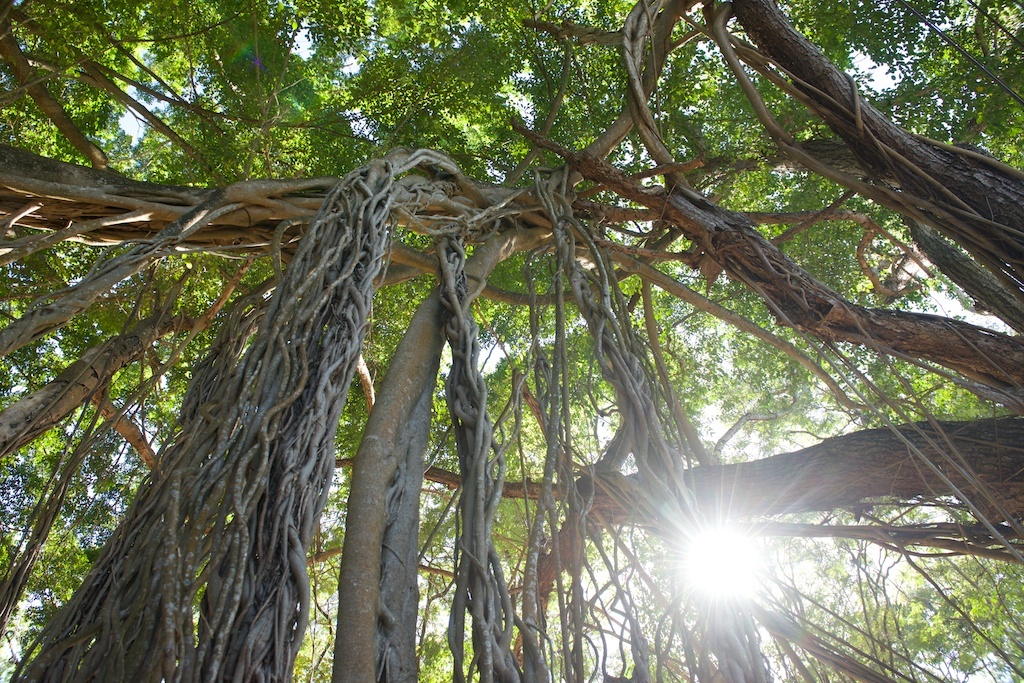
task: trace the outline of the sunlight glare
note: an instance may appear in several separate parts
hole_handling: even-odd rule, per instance
[[[689,586],[709,597],[720,598],[735,598],[750,597],[755,593],[763,567],[763,560],[758,541],[736,529],[725,526],[719,526],[702,530],[690,538],[683,550],[683,562],[684,578]]]

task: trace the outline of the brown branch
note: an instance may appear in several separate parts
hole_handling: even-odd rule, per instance
[[[190,339],[209,326],[218,312],[222,309],[249,268],[251,263],[244,263],[226,282],[217,300],[201,315],[193,319],[183,315],[171,316],[161,312],[135,324],[131,329],[88,350],[76,361],[68,366],[53,380],[0,411],[0,459],[24,446],[68,416],[73,410],[90,401],[96,403],[104,417],[109,419],[115,413],[103,394],[113,376],[126,365],[139,359],[157,339],[176,332],[187,332]],[[121,418],[113,425],[138,451],[147,466],[152,467],[155,459],[144,437],[131,422]],[[180,348],[162,367],[173,365],[180,353]]]
[[[586,26],[576,24],[567,20],[558,25],[544,21],[529,19],[523,19],[523,25],[527,27],[560,39],[571,39],[580,45],[595,44],[610,46],[617,46],[621,44],[621,31],[606,31]]]
[[[154,340],[171,332],[192,329],[194,322],[182,316],[171,317],[155,316],[139,323],[126,333],[92,348],[58,375],[55,379],[0,411],[0,457],[4,457],[27,444],[62,420],[74,410],[96,397],[119,369],[139,358]]]
[[[738,0],[733,3],[736,16],[757,47],[785,69],[795,91],[800,100],[823,119],[830,128],[847,143],[862,168],[869,172],[889,200],[890,208],[927,223],[958,243],[1002,280],[1003,285],[1024,302],[1021,286],[1024,250],[1024,173],[982,155],[925,139],[905,131],[863,99],[852,78],[829,61],[807,38],[793,27],[773,0]]]
[[[613,206],[578,198],[573,202],[572,206],[575,214],[586,219],[602,222],[647,222],[659,220],[663,217],[656,211],[651,209]]]
[[[1024,514],[1024,419],[1004,418],[961,422],[918,423],[892,428],[869,429],[830,438],[810,447],[749,462],[691,469],[684,472],[683,481],[706,515],[727,518],[737,518],[853,508],[866,501],[938,499],[950,496],[949,481],[978,501],[992,493],[1012,516]],[[579,484],[593,487],[596,492],[594,507],[622,522],[631,520],[641,524],[667,524],[666,520],[659,521],[658,503],[641,492],[634,478],[615,473],[600,475],[593,484],[582,478]],[[938,474],[921,461],[922,456],[938,468]]]
[[[144,433],[136,424],[119,410],[104,397],[95,394],[91,400],[97,407],[100,413],[106,420],[111,421],[113,429],[125,439],[128,443],[134,447],[145,466],[151,470],[156,466],[156,455]]]
[[[101,66],[90,60],[84,60],[82,67],[87,76],[87,80],[93,85],[109,93],[113,98],[144,119],[150,126],[176,145],[189,157],[198,163],[205,170],[217,177],[216,169],[211,168],[203,157],[185,140],[165,122],[144,105],[123,90],[107,76]]]
[[[11,67],[16,79],[22,85],[39,108],[54,124],[57,128],[90,163],[93,167],[101,170],[107,167],[108,161],[104,152],[87,138],[79,129],[61,105],[50,93],[44,83],[36,78],[36,72],[22,51],[14,35],[9,19],[5,18],[0,25],[0,53]]]
[[[368,366],[362,353],[360,353],[357,360],[356,370],[367,405],[368,411],[373,409],[376,400],[373,379]]]
[[[973,492],[983,487],[996,493],[1012,515],[1024,512],[1024,419],[1006,418],[960,422],[920,423],[893,428],[868,429],[830,438],[810,447],[749,462],[726,465],[699,466],[685,471],[682,480],[706,514],[736,519],[813,511],[853,509],[868,501],[935,499],[950,495],[946,482],[923,466],[907,445],[908,441],[961,488]],[[988,550],[1002,543],[979,525],[937,524],[904,527],[791,525],[774,522],[755,526],[759,534],[773,536],[837,536],[929,546],[967,554],[999,554],[999,559],[1007,559],[1004,553]],[[662,518],[661,505],[640,490],[635,477],[605,472],[592,479],[587,474],[576,481],[578,493],[593,501],[593,510],[611,524],[635,523],[659,528],[671,522]],[[537,500],[541,493],[539,482],[504,482],[503,498]],[[458,473],[431,466],[423,478],[454,490],[462,483]],[[338,459],[338,467],[351,466],[353,459]],[[1004,537],[1015,538],[1008,526]]]
[[[617,169],[590,154],[574,152],[537,136],[517,123],[516,130],[563,157],[585,177],[602,184],[627,199],[660,211],[734,279],[747,285],[764,299],[779,322],[829,342],[840,341],[863,345],[883,353],[891,353],[931,361],[995,389],[1024,389],[1024,344],[1020,340],[960,321],[930,315],[894,310],[872,309],[852,304],[812,276],[753,229],[742,215],[724,210],[697,194],[683,191],[673,192],[667,196],[652,192],[628,180]],[[1008,392],[1004,400],[1013,410],[1022,410],[1021,400]]]

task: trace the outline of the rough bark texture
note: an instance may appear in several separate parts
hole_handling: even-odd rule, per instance
[[[734,516],[744,516],[832,510],[886,497],[912,498],[949,495],[948,485],[923,466],[904,441],[889,428],[863,430],[827,439],[814,446],[745,463],[696,467],[688,471],[684,479],[703,506],[726,510]],[[954,471],[943,452],[962,458],[961,465],[976,475],[991,490],[997,491],[1009,511],[1024,515],[1024,418],[1006,418],[965,422],[939,422],[940,432],[929,423],[902,426],[897,430],[934,462],[946,462],[941,467],[958,486],[974,491],[962,472]],[[594,491],[595,509],[613,513],[619,519],[637,509],[639,500],[632,477],[601,473]],[[538,483],[507,481],[502,497],[538,500],[541,494]],[[454,489],[459,485],[459,474],[431,467],[424,478]],[[589,476],[577,481],[583,495],[589,496],[594,487]]]
[[[374,281],[382,267],[391,229],[390,200],[394,174],[404,171],[384,159],[355,170],[329,195],[259,319],[256,335],[243,309],[227,323],[209,359],[194,376],[182,406],[180,436],[164,450],[153,477],[146,482],[76,594],[50,622],[15,673],[14,680],[159,680],[192,681],[289,679],[309,614],[309,585],[304,562],[333,477],[335,433],[366,330]]]
[[[626,198],[661,212],[665,219],[673,222],[732,278],[744,283],[764,298],[781,324],[793,327],[825,341],[849,342],[938,364],[994,389],[1015,389],[1024,387],[1024,344],[1020,340],[969,324],[932,315],[893,310],[871,309],[850,303],[804,270],[751,227],[748,219],[740,214],[724,210],[705,200],[677,192],[665,196],[644,189],[629,180],[608,164],[586,153],[574,153],[555,148],[585,176],[598,182]]]
[[[995,315],[1019,333],[1024,333],[1024,305],[1005,288],[993,275],[931,228],[909,218],[908,223],[912,237],[934,265],[976,301],[980,308]]]
[[[921,456],[933,463],[959,488],[976,501],[987,497],[975,484],[975,478],[985,483],[1012,512],[1024,511],[1024,419],[1003,419],[961,423],[922,423],[898,428],[899,435],[887,428],[865,430],[829,439],[807,449],[747,463],[695,470],[686,480],[706,509],[709,505],[738,514],[774,514],[851,506],[868,499],[889,497],[905,500],[951,496],[949,485],[925,465]],[[906,442],[918,450],[919,456]]]
[[[94,244],[119,244],[150,239],[168,224],[179,219],[193,207],[208,201],[222,190],[135,181],[112,173],[49,159],[0,144],[0,214],[18,214],[28,202],[38,198],[39,206],[18,220],[18,224],[50,233],[54,242],[64,239],[74,239]],[[257,250],[266,250],[282,220],[310,217],[316,212],[327,189],[337,182],[336,177],[305,180],[263,180],[233,185],[238,194],[274,196],[283,199],[270,205],[253,205],[238,208],[216,216],[210,223],[188,237],[189,244],[211,247],[245,245]],[[289,226],[278,239],[287,251],[292,252],[301,233],[301,225]],[[31,235],[26,241],[39,239],[39,235]],[[70,220],[76,224],[66,229]],[[4,246],[18,246],[16,242]]]
[[[706,516],[742,517],[829,510],[855,506],[864,502],[891,498],[906,501],[952,496],[949,485],[926,464],[922,456],[936,466],[953,484],[975,501],[984,501],[992,494],[1010,515],[1024,515],[1024,419],[1006,418],[962,422],[917,423],[893,429],[869,429],[828,439],[811,447],[750,462],[718,466],[693,468],[685,473],[684,481]],[[632,516],[635,522],[646,523],[643,498],[633,476],[609,475],[597,479],[595,507],[620,520]],[[589,488],[589,480],[580,483]]]
[[[1018,296],[1024,273],[1024,242],[1017,231],[1024,223],[1024,181],[985,161],[983,156],[929,143],[905,131],[860,98],[851,80],[790,25],[773,0],[734,0],[735,15],[756,45],[797,79],[795,84],[833,131],[847,143],[861,165],[876,179],[888,181],[901,192],[907,206],[919,208],[929,223],[969,251],[992,270],[1008,276],[1015,282]],[[921,202],[938,208],[938,213]]]

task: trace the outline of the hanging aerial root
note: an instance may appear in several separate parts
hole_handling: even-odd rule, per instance
[[[537,194],[551,218],[559,266],[569,280],[574,297],[594,340],[595,351],[605,377],[614,387],[622,419],[620,431],[624,436],[624,445],[616,457],[605,456],[594,468],[607,472],[618,473],[630,453],[638,471],[638,480],[644,495],[657,502],[657,512],[674,538],[681,529],[694,529],[709,522],[715,511],[701,510],[684,480],[683,461],[668,442],[660,416],[654,379],[646,364],[646,352],[640,344],[621,296],[609,254],[597,242],[589,226],[576,218],[555,177],[548,183],[538,177]],[[708,635],[703,645],[720,663],[728,661],[729,667],[720,666],[719,671],[728,683],[767,681],[767,673],[751,616],[745,612],[706,610],[700,617],[707,621]],[[589,272],[575,257],[577,239],[587,247],[593,267]],[[642,658],[634,664],[641,673],[648,668],[638,632],[634,656]],[[639,623],[638,616],[630,614],[631,623]]]
[[[479,347],[476,325],[468,311],[469,299],[465,271],[465,251],[460,239],[444,235],[438,242],[442,304],[446,321],[445,332],[454,357],[446,385],[446,394],[455,431],[462,483],[459,505],[462,532],[456,543],[457,578],[449,629],[449,645],[453,653],[455,680],[465,681],[464,644],[466,611],[471,614],[474,662],[482,682],[519,683],[521,674],[511,650],[514,614],[498,556],[491,537],[494,518],[501,495],[505,472],[504,455],[495,442],[491,422],[486,412],[487,392],[485,381],[479,370]]]

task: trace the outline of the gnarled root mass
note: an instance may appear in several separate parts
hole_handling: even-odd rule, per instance
[[[28,680],[288,680],[308,617],[309,597],[305,555],[332,481],[336,428],[365,333],[375,281],[384,264],[392,218],[391,193],[394,176],[410,167],[386,160],[374,162],[346,176],[327,197],[272,298],[266,303],[255,335],[240,316],[224,332],[211,360],[196,374],[184,405],[180,437],[161,456],[157,467],[79,591],[40,636],[35,650],[14,678]]]

